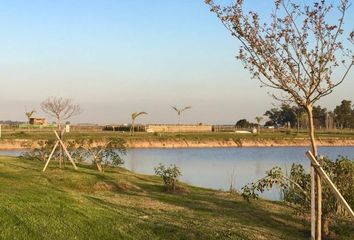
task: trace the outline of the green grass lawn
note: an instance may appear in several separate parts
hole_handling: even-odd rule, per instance
[[[154,176],[139,175],[120,168],[110,170],[103,174],[97,172],[89,166],[81,165],[77,172],[70,168],[63,170],[57,168],[53,163],[45,173],[40,172],[43,166],[43,162],[34,162],[17,158],[0,156],[0,239],[86,239],[203,239],[308,239],[309,235],[309,225],[304,219],[294,215],[292,209],[281,203],[260,200],[249,204],[238,195],[184,185],[185,191],[177,194],[165,193],[161,179]]]

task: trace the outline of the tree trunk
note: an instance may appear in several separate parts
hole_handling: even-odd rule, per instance
[[[174,193],[176,189],[176,182],[175,184],[176,180],[174,178],[172,181],[172,189]]]
[[[321,236],[322,230],[321,231],[322,215],[322,191],[320,175],[316,174],[315,170],[311,165],[311,225],[312,239],[314,236],[316,240],[321,240]],[[318,158],[318,153],[316,141],[315,136],[315,131],[313,117],[313,109],[312,105],[307,105],[306,108],[308,114],[309,130],[309,136],[310,136],[312,152],[315,157]],[[316,196],[316,189],[317,191],[317,199]],[[316,213],[317,210],[317,215]]]
[[[30,119],[30,117],[28,117],[28,132],[31,132]]]
[[[179,132],[179,136],[181,133],[181,117],[179,112],[178,115],[178,124]]]
[[[135,135],[134,134],[135,122],[134,118],[132,121],[131,132],[131,136]]]
[[[102,166],[97,162],[96,161],[96,166],[98,171],[101,172],[103,171]]]
[[[63,154],[62,155],[63,150],[61,144],[59,146],[59,167],[62,168],[62,164]],[[58,116],[57,122],[59,134],[59,137],[62,141],[62,134],[61,125],[61,121],[59,117]]]

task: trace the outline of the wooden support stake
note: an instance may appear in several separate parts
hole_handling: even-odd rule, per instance
[[[316,192],[315,180],[316,174],[315,170],[313,166],[311,166],[311,240],[316,240]]]
[[[57,141],[54,147],[53,148],[53,149],[44,167],[42,171],[45,172],[48,165],[57,147],[58,147],[59,141]]]
[[[66,146],[64,144],[60,138],[57,132],[55,130],[54,132],[60,143],[60,144],[64,150],[65,153],[71,162],[74,167],[75,170],[77,170],[77,167],[74,161],[71,156],[67,150]]]
[[[316,203],[317,207],[316,224],[316,230],[317,234],[316,239],[321,240],[322,238],[322,183],[321,181],[322,179],[319,173],[317,173],[316,176],[316,184],[317,196]],[[319,165],[320,167],[321,165],[319,164],[323,162],[321,161],[322,160],[318,161]]]
[[[68,151],[62,140],[59,136],[57,132],[58,131],[54,131],[55,134],[58,140],[53,148],[53,149],[44,167],[42,171],[45,172],[48,165],[50,161],[53,156],[53,155],[59,144],[62,149],[64,149],[64,151],[68,158],[71,162],[75,170],[77,170],[78,169],[74,161]],[[62,135],[64,131],[65,130],[63,130]]]
[[[334,194],[338,201],[342,203],[344,207],[353,218],[354,218],[354,213],[350,206],[336,187],[332,181],[324,170],[320,165],[319,163],[311,151],[308,151],[306,154],[311,161],[313,166],[318,174],[327,182],[330,188]]]

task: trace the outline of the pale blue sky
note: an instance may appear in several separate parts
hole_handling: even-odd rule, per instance
[[[272,106],[274,100],[267,95],[267,89],[259,87],[259,82],[250,79],[249,75],[235,58],[238,46],[238,42],[230,36],[215,16],[210,13],[203,0],[75,0],[21,0],[0,0],[0,85],[0,119],[25,120],[24,107],[39,109],[40,102],[49,96],[61,96],[71,98],[81,105],[84,113],[72,120],[76,122],[90,122],[103,123],[128,122],[132,111],[146,111],[150,114],[141,118],[141,122],[172,123],[176,121],[176,115],[170,106],[174,105],[178,106],[193,105],[192,110],[183,115],[183,121],[190,123],[232,123],[241,118],[253,119]],[[353,99],[354,80],[352,72],[346,82],[324,101],[322,104],[332,109],[342,98]],[[263,1],[254,1],[253,10],[261,11],[270,7]],[[352,13],[346,22],[353,27],[354,18]],[[226,4],[233,0],[224,0]]]

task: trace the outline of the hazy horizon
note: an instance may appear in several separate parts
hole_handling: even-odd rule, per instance
[[[0,61],[0,120],[14,120],[25,121],[25,106],[29,110],[35,108],[40,116],[45,116],[40,110],[40,102],[51,96],[71,98],[82,107],[84,113],[70,120],[76,123],[128,123],[132,112],[145,111],[150,114],[139,118],[140,123],[176,123],[177,117],[171,106],[181,107],[191,105],[192,109],[182,116],[182,123],[233,124],[242,117],[251,121],[278,103],[267,94],[269,89],[260,87],[259,81],[250,79],[250,75],[235,58],[239,44],[227,31],[216,17],[202,1],[154,1],[147,4],[144,0],[124,1],[105,0],[101,1],[50,1],[39,0],[34,2],[14,0],[3,2],[0,11],[0,27],[2,34],[0,41],[0,50],[2,54]],[[352,70],[346,81],[319,104],[331,110],[343,99],[353,100],[354,75]],[[253,10],[263,12],[267,4],[262,2],[252,5]],[[353,14],[346,17],[346,28],[353,29],[354,18]],[[232,1],[223,0],[224,4]]]

